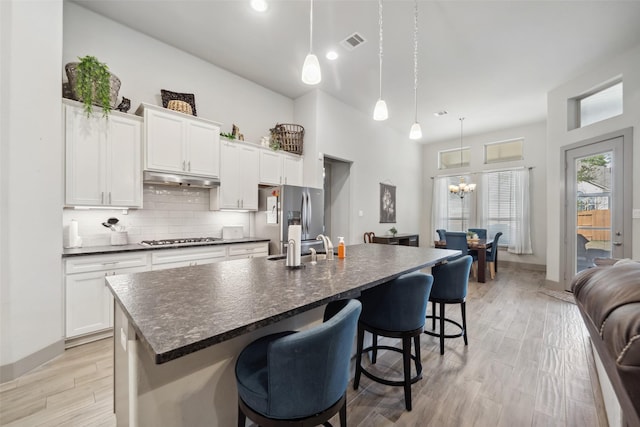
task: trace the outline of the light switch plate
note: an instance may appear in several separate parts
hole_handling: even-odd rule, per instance
[[[124,351],[126,352],[127,348],[126,349],[127,343],[127,338],[126,333],[125,333],[123,328],[120,328],[120,343]]]
[[[632,214],[632,218],[635,219],[640,219],[640,209],[633,209]]]
[[[361,217],[363,217],[364,214],[362,210],[359,210],[358,212],[358,216]]]

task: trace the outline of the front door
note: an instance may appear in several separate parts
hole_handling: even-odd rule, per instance
[[[565,151],[566,176],[565,181],[567,185],[565,239],[566,246],[565,259],[565,288],[569,288],[572,279],[576,273],[595,266],[595,258],[621,258],[630,256],[631,250],[630,208],[632,171],[629,162],[624,159],[630,159],[631,136],[629,131],[628,142],[626,133],[585,142]]]

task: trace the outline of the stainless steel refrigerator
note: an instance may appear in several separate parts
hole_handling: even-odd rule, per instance
[[[319,251],[323,251],[322,240],[315,240],[318,235],[324,233],[324,197],[322,189],[286,185],[260,188],[258,211],[256,215],[256,236],[270,238],[269,249],[269,255],[282,254],[286,253],[288,238],[288,225],[301,225],[301,254],[307,254],[312,246]]]

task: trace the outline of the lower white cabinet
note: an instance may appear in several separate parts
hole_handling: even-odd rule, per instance
[[[268,256],[268,242],[259,242],[257,243],[252,243],[234,244],[229,246],[228,260],[241,259],[251,258],[258,257],[264,257]]]
[[[223,261],[226,259],[227,251],[226,246],[207,246],[205,247],[158,250],[151,253],[151,270],[160,270],[181,267],[200,265]]]
[[[107,330],[113,327],[113,297],[105,282],[105,277],[110,275],[142,272],[149,270],[147,254],[135,253],[137,254],[105,255],[74,257],[65,261],[65,337],[68,339]]]

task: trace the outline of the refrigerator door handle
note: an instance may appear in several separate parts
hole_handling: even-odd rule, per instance
[[[305,207],[305,195],[303,191],[301,199],[301,219],[300,217],[301,224],[301,228],[302,238],[304,241],[305,229],[305,225],[306,221],[305,216],[306,216]]]
[[[312,223],[312,207],[310,193],[308,189],[306,194],[307,200],[307,234],[311,233],[310,232],[310,227]],[[311,238],[311,236],[307,236],[307,238]]]

